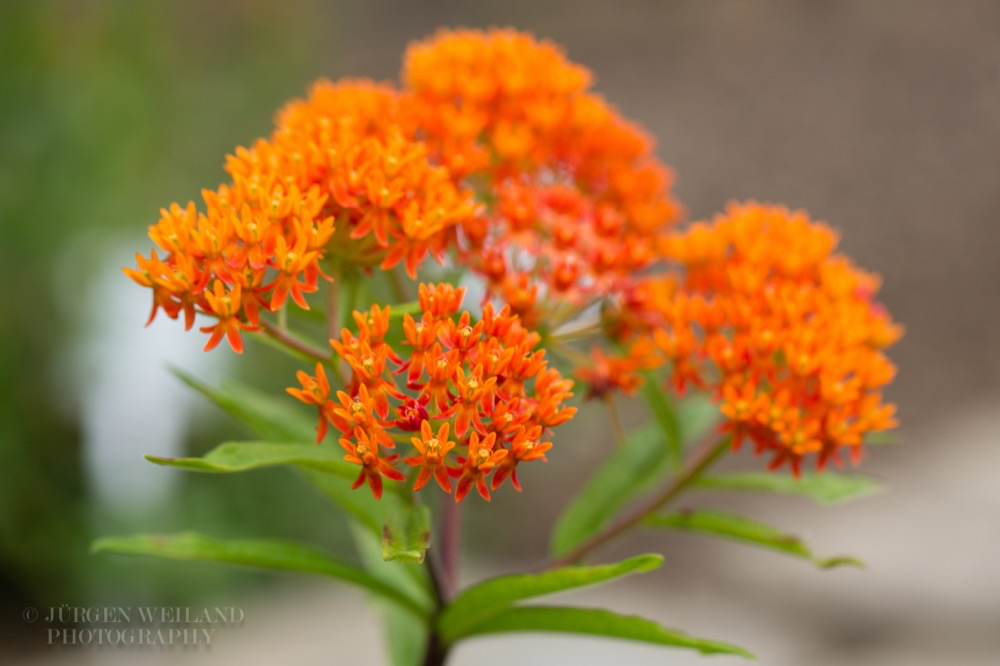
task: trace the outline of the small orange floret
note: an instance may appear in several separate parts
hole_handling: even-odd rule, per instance
[[[455,495],[456,502],[460,502],[468,493],[474,485],[483,499],[490,501],[489,487],[486,482],[486,477],[491,473],[498,463],[508,455],[509,451],[505,449],[494,450],[496,439],[495,433],[491,433],[481,440],[478,433],[473,432],[468,447],[468,453],[466,457],[459,457],[460,468],[450,470],[452,476],[459,478],[456,488]]]
[[[420,467],[420,471],[414,484],[414,490],[419,490],[433,477],[445,492],[451,494],[451,483],[446,462],[446,456],[455,447],[455,443],[448,440],[449,428],[449,422],[442,423],[436,435],[432,431],[429,421],[424,420],[421,426],[421,438],[414,437],[410,439],[420,455],[404,459],[407,464]]]
[[[330,387],[325,372],[321,363],[317,363],[315,378],[302,371],[296,373],[302,389],[290,388],[285,389],[289,394],[306,404],[318,406],[319,410],[319,422],[317,428],[317,444],[321,442],[328,430],[328,424],[332,419],[333,403],[329,401]]]

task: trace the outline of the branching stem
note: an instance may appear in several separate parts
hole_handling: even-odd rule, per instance
[[[549,562],[544,568],[549,569],[574,564],[619,535],[642,522],[646,517],[668,504],[699,478],[701,474],[719,459],[731,447],[728,436],[712,444],[712,440],[706,440],[706,445],[698,447],[698,451],[684,470],[669,484],[659,492],[637,506],[604,529],[566,554]],[[715,430],[708,435],[714,439]]]

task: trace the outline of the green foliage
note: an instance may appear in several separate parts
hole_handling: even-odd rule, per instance
[[[824,569],[847,565],[863,568],[863,563],[856,558],[845,556],[822,558],[818,557],[797,537],[786,533],[772,526],[743,516],[708,510],[684,511],[663,515],[650,516],[646,521],[647,525],[656,527],[689,531],[736,540],[771,549],[808,560]]]
[[[201,560],[231,563],[260,568],[328,576],[362,587],[401,606],[419,617],[423,617],[427,611],[420,602],[397,588],[353,565],[339,561],[312,547],[291,542],[274,540],[223,540],[189,532],[171,535],[139,535],[98,539],[92,546],[93,552],[109,552],[130,555],[143,555],[182,560]]]
[[[210,400],[256,436],[267,441],[313,443],[316,437],[315,421],[307,416],[290,397],[267,394],[235,382],[230,382],[218,387],[212,387],[180,369],[172,368],[172,372],[183,382]]]
[[[666,458],[671,466],[675,469],[679,468],[683,459],[683,451],[682,428],[674,401],[662,390],[657,379],[653,373],[648,372],[644,374],[644,381],[641,392],[662,434],[666,453]]]
[[[433,593],[426,572],[426,566],[397,562],[387,562],[383,559],[378,534],[355,525],[353,529],[354,538],[362,562],[369,573],[397,589],[404,591],[407,595],[419,600],[429,614],[434,606]],[[428,637],[428,623],[393,603],[383,602],[377,597],[372,597],[380,609],[384,621],[385,641],[392,666],[419,666],[425,649]],[[382,502],[387,501],[384,495]]]
[[[653,488],[679,467],[685,444],[702,438],[717,420],[717,408],[705,397],[692,397],[676,403],[652,382],[656,380],[649,375],[642,391],[654,416],[654,422],[630,433],[624,445],[615,450],[594,473],[577,496],[562,514],[552,534],[551,552],[556,556],[565,554],[610,523],[620,510],[634,499]]]
[[[352,480],[357,477],[358,467],[344,461],[342,452],[329,447],[310,444],[249,441],[251,442],[229,442],[221,444],[201,457],[174,458],[146,455],[146,459],[158,465],[173,467],[194,471],[216,473],[233,473],[280,465],[295,465]]]
[[[491,619],[518,601],[581,587],[594,585],[634,573],[646,572],[661,566],[663,559],[660,555],[642,555],[611,565],[567,567],[536,574],[502,576],[484,581],[465,590],[443,612],[439,622],[439,628],[447,644],[469,633],[475,627],[490,623]]]
[[[650,425],[630,434],[625,444],[614,451],[590,478],[577,496],[561,516],[553,532],[551,550],[555,556],[565,554],[607,525],[621,509],[634,498],[653,487],[666,475],[670,468],[669,447],[660,428],[655,425]]]
[[[880,482],[872,477],[854,474],[814,473],[803,473],[799,479],[786,475],[761,472],[748,472],[746,473],[716,474],[699,479],[696,483],[699,487],[724,490],[746,491],[800,495],[808,497],[823,505],[832,505],[875,494],[882,489]]]
[[[411,505],[395,511],[388,511],[382,529],[382,544],[381,548],[382,558],[386,561],[394,561],[422,563],[430,543],[430,511],[425,505]]]
[[[703,654],[731,654],[753,659],[754,655],[743,648],[722,642],[694,637],[678,630],[663,627],[652,621],[636,616],[628,616],[602,609],[544,606],[527,606],[507,609],[493,616],[489,620],[468,628],[459,638],[498,633],[537,631],[584,634],[618,638],[696,650]]]

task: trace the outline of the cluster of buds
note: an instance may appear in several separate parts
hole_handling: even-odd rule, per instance
[[[341,435],[339,442],[347,453],[345,459],[362,467],[355,488],[367,482],[376,498],[382,494],[383,477],[400,482],[406,477],[395,465],[400,455],[393,453],[399,440],[413,445],[415,454],[402,461],[417,469],[414,490],[419,490],[433,477],[443,490],[461,501],[474,485],[485,500],[508,476],[519,491],[517,468],[520,463],[544,458],[552,443],[544,441],[551,429],[569,420],[577,409],[562,404],[571,396],[572,383],[547,364],[543,350],[536,350],[540,337],[527,329],[506,307],[498,312],[487,302],[478,321],[474,322],[469,311],[458,313],[465,290],[446,284],[420,286],[420,319],[404,314],[401,324],[405,353],[400,356],[387,339],[393,320],[388,307],[353,313],[358,333],[343,328],[340,340],[331,340],[335,353],[352,368],[350,387],[332,396],[322,365],[317,365],[315,377],[299,372],[300,388],[289,389],[290,394],[319,409],[319,436],[321,440],[331,424]],[[451,478],[458,479],[453,492]],[[395,377],[405,377],[401,385]]]
[[[574,311],[584,304],[619,291],[655,260],[658,241],[680,215],[680,207],[669,193],[672,176],[655,157],[651,138],[620,116],[603,99],[589,91],[591,72],[568,61],[558,47],[510,30],[494,30],[487,33],[472,31],[446,32],[408,49],[403,77],[427,143],[442,162],[474,183],[496,204],[483,216],[470,218],[461,226],[467,243],[461,248],[463,261],[486,279],[489,292],[508,304],[529,325],[539,324],[541,313],[556,310]]]
[[[670,276],[649,277],[630,294],[625,304],[612,319],[611,329],[619,340],[632,342],[629,355],[614,362],[615,377],[600,375],[599,381],[622,384],[629,365],[633,371],[669,363],[674,388],[681,393],[689,383],[712,392],[718,398],[735,446],[748,437],[759,451],[773,454],[771,468],[787,463],[798,474],[803,458],[814,453],[820,468],[846,450],[855,461],[860,457],[865,434],[895,427],[894,405],[883,403],[881,390],[893,377],[896,369],[881,351],[901,336],[901,330],[874,299],[879,283],[876,276],[859,271],[846,258],[832,254],[838,239],[827,226],[811,222],[803,212],[752,204],[734,205],[710,224],[699,223],[665,241],[665,254],[685,268],[683,280]]]

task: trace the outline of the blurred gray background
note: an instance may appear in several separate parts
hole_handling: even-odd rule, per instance
[[[676,171],[676,191],[693,220],[710,216],[731,199],[752,198],[800,207],[841,230],[843,251],[884,278],[883,300],[908,333],[891,352],[901,371],[890,391],[903,421],[898,444],[872,450],[862,469],[887,479],[888,493],[832,510],[793,499],[739,500],[739,508],[805,535],[821,554],[848,552],[868,561],[868,570],[816,571],[796,560],[691,536],[638,537],[600,554],[606,559],[651,548],[667,554],[662,572],[567,598],[572,603],[608,605],[752,648],[764,664],[876,665],[997,664],[1000,648],[1000,429],[1000,230],[1000,3],[991,1],[709,2],[348,2],[8,0],[0,5],[0,279],[5,311],[0,343],[0,661],[7,663],[379,663],[384,659],[375,617],[353,590],[203,567],[91,557],[85,547],[95,535],[142,529],[159,532],[192,527],[218,534],[288,536],[338,545],[344,526],[315,520],[326,505],[282,473],[258,473],[247,479],[194,478],[146,467],[140,454],[202,450],[236,431],[229,422],[201,410],[162,370],[168,361],[210,377],[238,373],[266,389],[281,390],[295,367],[257,347],[254,368],[234,363],[226,350],[201,356],[202,338],[165,321],[143,331],[149,296],[117,273],[135,251],[146,252],[145,230],[163,206],[221,182],[223,154],[269,132],[273,112],[319,76],[396,79],[405,45],[442,27],[511,25],[554,40],[595,73],[597,90],[658,138],[659,156]],[[473,509],[467,520],[469,579],[541,559],[552,522],[608,445],[603,415],[588,410],[558,440],[549,465],[526,473],[524,494],[500,493],[490,510]],[[247,624],[221,637],[209,653],[53,650],[20,619],[24,606],[194,602],[246,607]],[[700,663],[687,653],[590,639],[518,635],[473,641],[457,650],[454,664]],[[732,498],[703,497],[713,507],[737,506]],[[630,420],[642,419],[639,407],[627,405]]]

